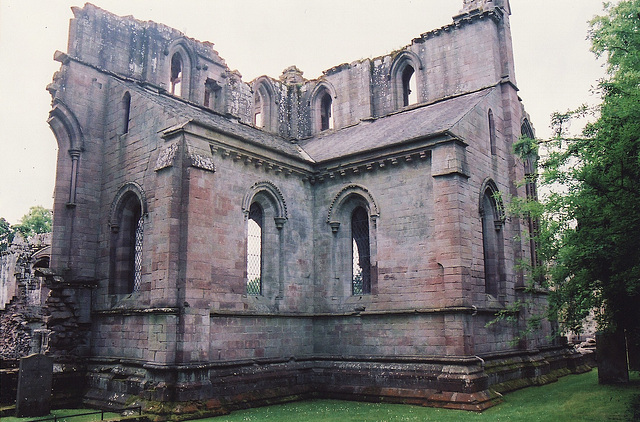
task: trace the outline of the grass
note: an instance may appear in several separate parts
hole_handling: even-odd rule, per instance
[[[329,421],[353,422],[412,421],[454,421],[458,422],[473,421],[599,421],[640,421],[640,373],[633,373],[629,385],[604,386],[598,384],[597,370],[588,373],[563,377],[558,382],[543,386],[527,388],[505,395],[503,403],[480,413],[430,408],[406,405],[374,403],[366,403],[330,400],[315,400],[237,411],[229,415],[199,420],[203,422],[298,421],[312,422]]]
[[[57,422],[92,422],[101,420],[101,414],[99,413],[91,415],[78,416],[72,417],[74,415],[93,412],[97,411],[94,409],[57,409],[52,411],[48,416],[38,417],[30,417],[20,418],[12,416],[6,416],[1,418],[1,422],[18,422],[35,421],[48,420],[53,421],[53,416],[57,417]],[[104,420],[118,418],[120,415],[116,413],[104,412]]]

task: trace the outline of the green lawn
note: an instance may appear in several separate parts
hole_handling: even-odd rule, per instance
[[[96,409],[58,409],[56,410],[52,410],[50,415],[45,417],[37,417],[19,418],[11,416],[1,418],[1,422],[20,422],[31,421],[48,420],[53,422],[53,417],[56,416],[58,422],[86,422],[101,421],[101,413],[90,415],[70,417],[68,416],[85,413],[96,412]],[[119,417],[119,414],[114,413],[104,412],[104,420]]]
[[[597,370],[585,374],[562,377],[558,382],[543,386],[527,388],[505,395],[503,403],[480,413],[429,408],[409,405],[377,404],[329,400],[313,400],[239,411],[234,412],[230,415],[200,420],[214,422],[281,421],[303,421],[307,422],[322,421],[360,422],[397,421],[454,421],[458,422],[471,421],[567,421],[575,422],[590,421],[640,421],[640,375],[636,373],[632,374],[632,382],[625,386],[602,386],[597,383]]]

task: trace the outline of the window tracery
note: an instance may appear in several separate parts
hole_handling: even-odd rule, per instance
[[[263,223],[263,212],[262,208],[258,203],[254,202],[250,207],[247,230],[247,284],[246,289],[248,295],[262,295],[263,248],[263,237],[262,233]]]
[[[371,294],[371,273],[370,252],[369,217],[365,207],[359,206],[354,209],[351,218],[352,255],[352,295]]]

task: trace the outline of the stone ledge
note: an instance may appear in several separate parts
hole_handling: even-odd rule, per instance
[[[210,317],[232,317],[245,318],[249,317],[270,318],[330,318],[356,316],[406,315],[415,314],[481,314],[494,314],[504,308],[491,307],[461,306],[453,307],[431,308],[411,309],[385,310],[369,311],[361,311],[355,310],[350,312],[332,313],[334,312],[320,313],[286,312],[276,314],[264,312],[244,311],[210,310]]]

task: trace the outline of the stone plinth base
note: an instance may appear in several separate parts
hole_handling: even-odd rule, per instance
[[[328,398],[375,402],[380,401],[475,411],[481,411],[498,403],[501,393],[532,385],[547,384],[566,374],[583,372],[589,368],[580,361],[580,355],[563,346],[552,349],[498,354],[482,357],[438,358],[368,359],[340,356],[317,356],[286,360],[261,360],[238,362],[219,362],[199,365],[165,366],[119,361],[95,361],[89,366],[88,377],[89,388],[85,398],[85,404],[105,408],[122,408],[133,403],[143,405],[146,411],[174,420],[217,415],[241,408],[254,407],[310,398]]]

